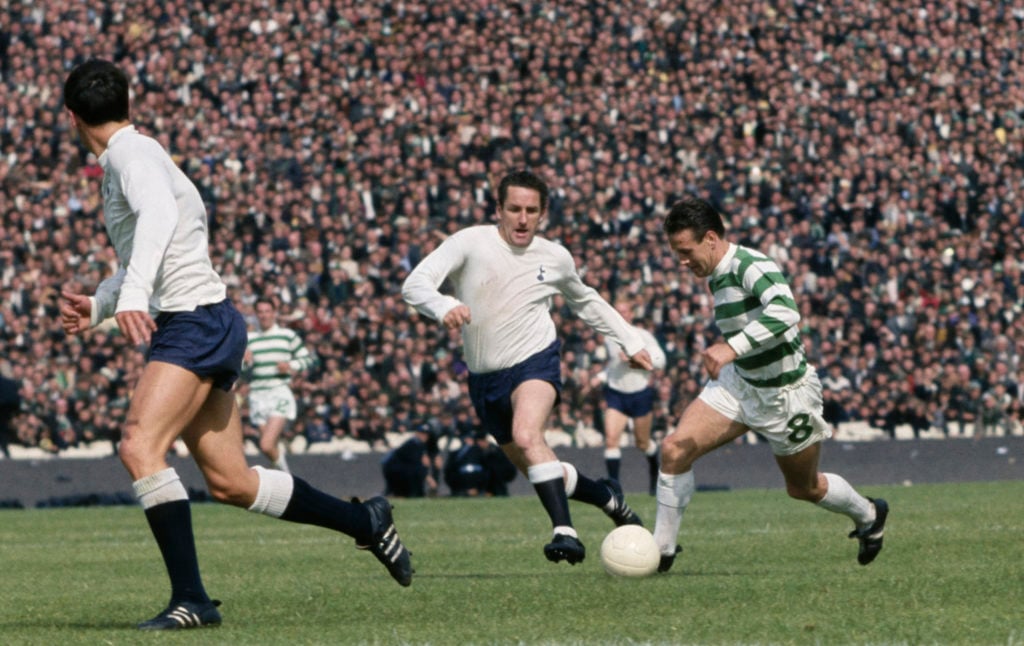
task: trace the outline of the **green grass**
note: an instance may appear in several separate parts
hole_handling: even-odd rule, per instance
[[[396,519],[418,571],[411,588],[399,588],[369,554],[355,551],[349,539],[323,529],[290,524],[212,504],[194,505],[194,521],[206,585],[223,602],[223,627],[171,634],[141,634],[131,626],[161,609],[169,594],[163,565],[140,510],[130,507],[0,512],[0,643],[5,644],[542,644],[1024,644],[1024,482],[982,484],[870,488],[864,493],[888,498],[892,508],[885,549],[872,566],[857,566],[847,519],[787,499],[781,491],[698,492],[685,516],[679,541],[686,547],[671,573],[642,579],[617,579],[604,574],[598,559],[599,544],[611,525],[598,511],[573,504],[574,519],[590,554],[582,565],[550,564],[540,552],[550,530],[539,502],[531,497],[491,500],[443,499],[396,502]],[[635,493],[628,498],[647,521],[653,521],[654,500]]]

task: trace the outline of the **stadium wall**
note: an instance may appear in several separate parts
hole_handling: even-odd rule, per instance
[[[1013,480],[1024,480],[1024,438],[1015,436],[985,438],[937,440],[904,440],[849,443],[831,441],[825,446],[821,469],[841,473],[859,488],[884,485]],[[0,459],[0,507],[42,507],[132,503],[130,481],[116,457],[84,459],[60,458],[37,460]],[[784,484],[766,444],[733,444],[702,458],[695,471],[699,488],[706,489],[772,488],[781,490]],[[363,453],[341,457],[334,455],[295,455],[288,459],[294,473],[338,497],[370,496],[381,492],[384,484],[380,469],[381,453]],[[625,490],[635,495],[646,493],[646,465],[640,452],[630,448],[623,451],[623,482]],[[583,473],[597,477],[605,474],[601,449],[562,447],[557,449],[560,458],[574,463]],[[170,461],[192,493],[201,500],[206,491],[200,473],[190,458],[171,456]],[[511,495],[534,495],[531,486],[520,475],[510,484]],[[252,464],[262,463],[260,458],[250,457]]]

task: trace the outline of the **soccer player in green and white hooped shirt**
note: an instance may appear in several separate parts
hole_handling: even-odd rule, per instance
[[[758,251],[727,242],[722,217],[708,202],[690,197],[673,205],[664,222],[664,233],[679,262],[699,278],[708,278],[715,305],[715,322],[725,338],[706,349],[702,362],[711,378],[698,397],[684,411],[676,429],[663,440],[657,488],[657,514],[654,535],[662,554],[659,571],[667,572],[681,548],[676,543],[680,522],[695,488],[692,464],[701,456],[754,430],[766,438],[784,475],[788,496],[813,503],[827,510],[849,516],[856,525],[849,537],[859,539],[858,563],[868,565],[881,549],[888,506],[884,500],[862,497],[842,476],[818,471],[822,440],[831,437],[831,429],[822,416],[822,389],[816,373],[806,361],[799,334],[799,315],[791,289],[775,262]]]
[[[292,376],[308,370],[314,364],[314,358],[307,350],[298,334],[294,330],[280,326],[277,321],[277,308],[270,299],[258,299],[254,305],[259,329],[249,331],[245,362],[250,368],[249,418],[251,422],[259,431],[259,449],[278,469],[288,472],[285,447],[280,438],[287,424],[297,418],[297,404],[290,385]]]

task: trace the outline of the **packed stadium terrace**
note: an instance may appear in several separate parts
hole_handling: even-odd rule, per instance
[[[9,1],[0,12],[0,291],[0,373],[21,384],[21,407],[11,424],[10,452],[65,455],[111,444],[144,355],[127,347],[110,323],[81,338],[67,338],[57,322],[58,293],[67,286],[89,292],[116,267],[99,212],[101,169],[72,138],[62,104],[62,80],[73,65],[93,56],[114,60],[132,75],[134,123],[165,145],[199,187],[208,205],[213,258],[234,299],[250,319],[255,298],[270,295],[318,359],[314,370],[295,382],[304,413],[290,431],[295,445],[383,448],[422,418],[464,431],[474,424],[456,337],[410,311],[397,292],[406,273],[448,233],[492,218],[494,178],[511,168],[530,167],[550,181],[553,191],[546,234],[570,248],[586,281],[610,299],[627,299],[668,351],[668,368],[660,375],[656,428],[666,428],[703,381],[698,354],[715,336],[706,286],[680,273],[659,234],[662,214],[681,195],[703,196],[729,217],[731,238],[767,252],[785,268],[801,308],[806,351],[825,383],[826,413],[843,440],[1021,433],[1023,365],[1024,97],[1022,65],[1024,12],[1014,3],[833,2],[423,2],[373,3],[284,0],[255,3],[176,0],[102,3]],[[603,346],[593,332],[554,303],[564,349],[565,400],[551,421],[552,431],[586,444],[599,426]]]

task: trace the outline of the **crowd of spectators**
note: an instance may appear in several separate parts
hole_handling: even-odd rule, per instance
[[[90,291],[116,267],[99,212],[101,168],[73,139],[62,106],[62,81],[72,66],[92,56],[113,59],[131,74],[134,124],[160,140],[197,184],[208,206],[213,261],[246,316],[259,295],[273,297],[319,361],[296,385],[304,413],[291,432],[314,442],[348,434],[381,449],[386,432],[407,430],[427,418],[439,432],[471,434],[474,422],[456,336],[406,308],[398,291],[408,271],[450,231],[491,220],[495,177],[514,167],[531,167],[553,187],[547,235],[570,248],[586,281],[611,299],[628,299],[666,348],[669,365],[660,377],[656,429],[665,427],[700,388],[699,352],[715,337],[706,285],[680,272],[659,234],[661,217],[674,200],[690,193],[706,198],[728,216],[732,239],[764,250],[783,266],[802,310],[807,356],[822,373],[829,419],[922,429],[967,422],[1006,430],[1023,418],[1024,303],[1024,10],[1008,0],[973,3],[692,1],[359,2],[348,0],[9,1],[0,13],[0,373],[22,383],[22,414],[15,419],[16,442],[49,450],[115,434],[144,351],[127,347],[115,328],[101,328],[81,339],[64,337],[56,317],[61,288]],[[600,339],[556,301],[566,388],[553,428],[597,423],[603,353]]]

